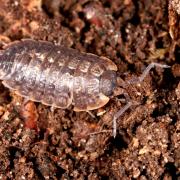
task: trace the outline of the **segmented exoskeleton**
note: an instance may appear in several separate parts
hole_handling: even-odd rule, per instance
[[[100,57],[93,54],[79,52],[79,51],[61,46],[57,46],[51,43],[43,41],[27,40],[23,40],[11,44],[1,51],[0,52],[0,78],[5,86],[13,90],[18,94],[30,100],[40,102],[46,105],[62,108],[67,108],[72,104],[74,107],[74,111],[87,111],[97,109],[108,103],[109,99],[115,95],[115,88],[120,86],[117,81],[117,66],[109,59],[104,57]],[[125,82],[122,84],[137,83],[141,83],[151,69],[155,66],[163,68],[168,68],[169,66],[156,63],[151,63],[145,70],[141,76],[137,78],[136,82],[134,81]],[[133,105],[133,102],[129,99],[126,105],[115,114],[113,121],[113,135],[116,136],[116,119],[120,117],[129,107]],[[122,92],[127,96],[125,87]]]
[[[72,104],[75,111],[84,111],[96,109],[105,105],[109,100],[108,96],[112,95],[116,82],[116,74],[117,68],[115,64],[107,58],[97,56],[92,54],[84,53],[80,53],[79,51],[61,46],[56,46],[49,42],[29,40],[22,40],[14,43],[5,48],[5,50],[1,52],[0,59],[0,79],[2,79],[5,86],[16,91],[16,93],[28,99],[52,106],[62,108],[66,108]]]

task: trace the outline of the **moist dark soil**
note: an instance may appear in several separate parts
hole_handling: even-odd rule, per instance
[[[95,117],[86,112],[74,112],[71,107],[67,109],[53,109],[40,103],[28,102],[24,103],[24,99],[0,84],[0,179],[69,179],[88,180],[111,179],[115,180],[124,179],[154,180],[159,179],[168,180],[177,179],[180,172],[180,62],[180,26],[179,22],[180,16],[180,4],[179,0],[132,0],[106,0],[102,1],[72,0],[0,0],[0,50],[6,45],[25,38],[49,41],[55,44],[73,48],[83,52],[91,53],[111,59],[118,67],[118,76],[125,80],[140,76],[143,71],[151,62],[155,62],[172,66],[168,69],[156,68],[152,69],[148,75],[139,86],[135,84],[128,88],[127,92],[132,100],[138,102],[123,114],[117,121],[117,135],[114,139],[112,132],[112,123],[113,115],[127,103],[122,96],[113,97],[104,107],[91,112]]]

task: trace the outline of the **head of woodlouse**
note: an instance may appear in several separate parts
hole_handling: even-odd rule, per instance
[[[117,84],[117,78],[116,73],[115,71],[107,70],[109,71],[105,71],[102,75],[101,77],[100,84],[101,91],[104,95],[108,96],[112,96],[114,94],[114,90]]]

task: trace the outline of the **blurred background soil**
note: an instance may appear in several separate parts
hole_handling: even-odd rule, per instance
[[[153,61],[170,65],[170,69],[153,69],[140,87],[134,86],[129,88],[128,92],[132,99],[140,101],[140,105],[134,106],[125,113],[118,121],[117,138],[112,138],[112,118],[115,112],[124,106],[125,102],[119,101],[122,97],[112,98],[108,104],[100,109],[91,112],[97,117],[91,117],[87,112],[73,112],[71,107],[65,110],[61,109],[53,109],[40,103],[29,102],[24,104],[22,98],[0,84],[0,179],[76,179],[80,180],[119,179],[135,179],[144,180],[151,179],[176,180],[180,172],[180,75],[180,26],[179,22],[180,16],[180,4],[179,0],[130,0],[105,0],[101,1],[77,0],[0,0],[0,49],[12,42],[26,38],[49,41],[56,44],[74,48],[81,51],[107,57],[116,63],[118,67],[118,75],[125,79],[139,76],[145,67]]]

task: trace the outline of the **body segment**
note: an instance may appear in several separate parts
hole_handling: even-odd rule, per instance
[[[44,104],[62,108],[66,108],[72,104],[75,111],[84,111],[96,109],[105,105],[109,100],[109,96],[112,95],[114,87],[116,86],[116,74],[117,68],[115,64],[107,58],[101,57],[91,54],[81,53],[73,49],[62,47],[64,46],[56,46],[51,43],[31,40],[25,40],[11,44],[3,50],[0,55],[0,79],[2,79],[4,85],[16,91],[16,93],[31,100],[44,103]]]

